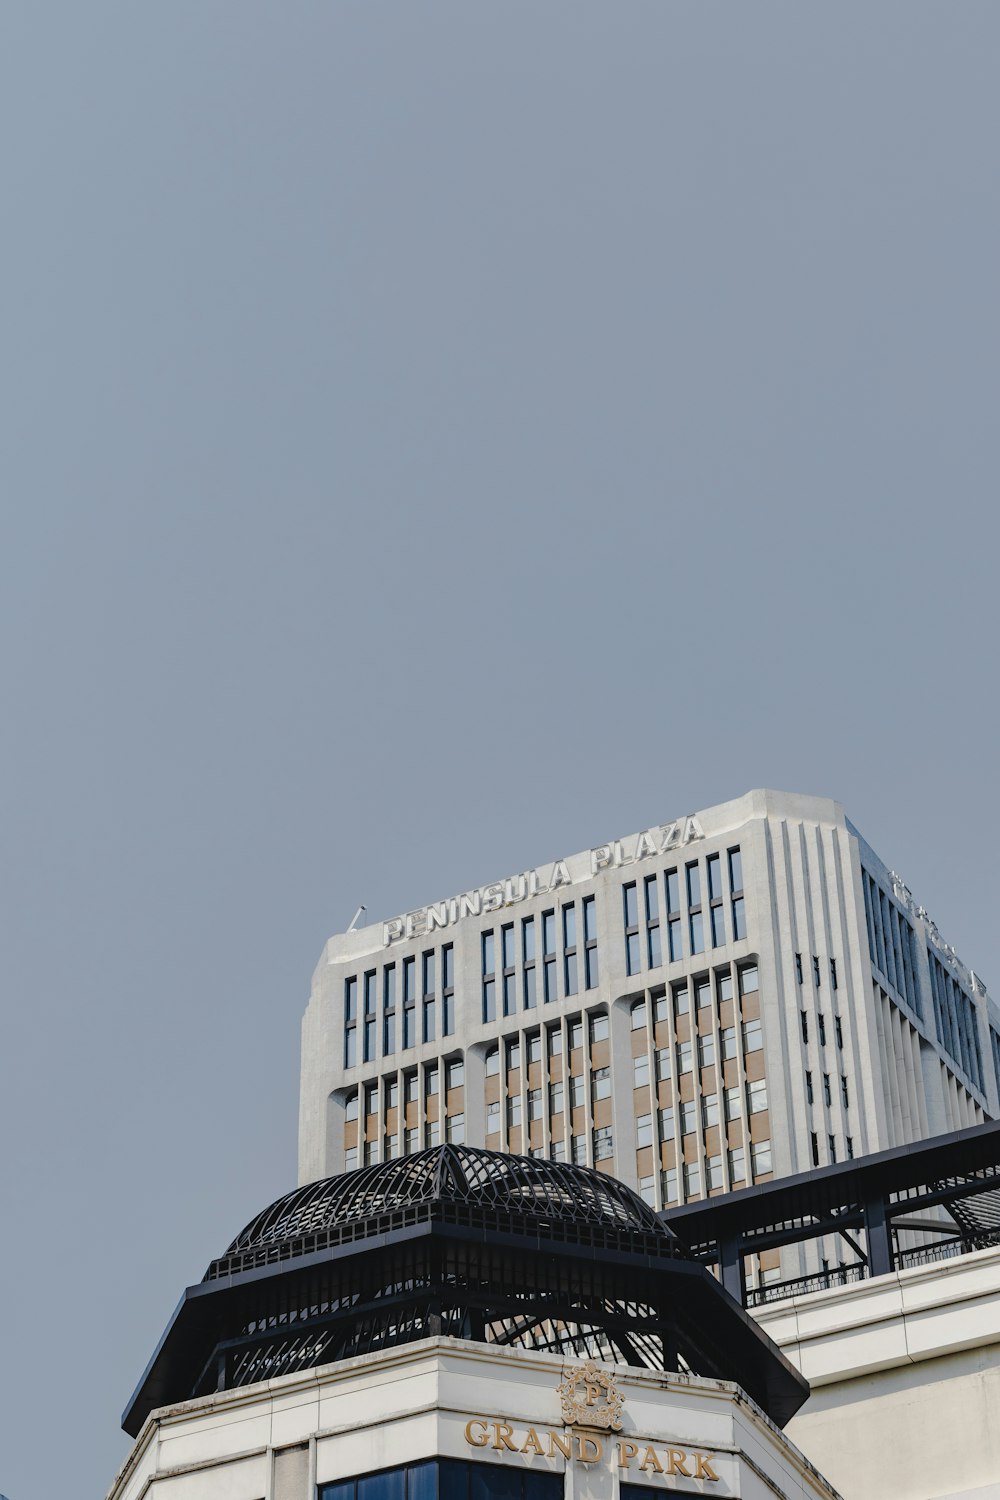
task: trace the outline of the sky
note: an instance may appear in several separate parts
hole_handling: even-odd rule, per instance
[[[0,798],[3,853],[0,898],[0,1490],[12,1500],[105,1495],[128,1449],[118,1418],[180,1295],[258,1209],[294,1185],[299,1024],[323,942],[365,903],[376,919],[764,786],[833,796],[997,996],[996,603],[1000,218],[997,73],[1000,9],[993,3],[771,3],[420,0],[173,0],[168,4],[7,0],[0,14],[0,498]]]

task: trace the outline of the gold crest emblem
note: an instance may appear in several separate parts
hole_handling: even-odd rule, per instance
[[[597,1366],[591,1359],[581,1368],[567,1372],[557,1389],[561,1399],[563,1421],[565,1425],[582,1426],[619,1432],[622,1428],[621,1412],[624,1399],[617,1390],[613,1374]]]

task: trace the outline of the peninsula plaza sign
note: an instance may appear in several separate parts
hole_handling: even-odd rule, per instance
[[[586,856],[557,860],[553,864],[526,871],[388,920],[383,925],[383,944],[388,947],[394,942],[433,933],[436,929],[449,927],[466,917],[487,914],[592,878],[606,870],[627,867],[683,847],[705,836],[697,816],[689,815],[672,823],[648,829],[636,835],[591,848]]]
[[[611,1435],[621,1431],[624,1400],[616,1388],[613,1374],[589,1361],[583,1367],[567,1372],[558,1388],[564,1424],[562,1432],[545,1426],[520,1427],[496,1417],[471,1418],[464,1426],[465,1441],[473,1448],[490,1448],[504,1456],[508,1454],[526,1458],[562,1456],[565,1460],[590,1465],[611,1463],[624,1473],[633,1470],[667,1478],[679,1476],[716,1483],[720,1477],[713,1467],[711,1453]],[[608,1433],[607,1439],[597,1434]]]

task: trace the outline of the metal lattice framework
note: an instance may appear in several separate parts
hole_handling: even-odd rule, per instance
[[[485,1343],[699,1374],[738,1382],[779,1424],[789,1419],[808,1394],[805,1382],[703,1266],[689,1256],[643,1200],[617,1180],[584,1168],[451,1144],[296,1189],[256,1216],[183,1299],[122,1420],[133,1436],[154,1407],[445,1334]]]

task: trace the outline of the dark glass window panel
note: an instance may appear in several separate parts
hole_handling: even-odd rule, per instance
[[[688,906],[696,906],[700,904],[700,876],[697,864],[687,865],[686,874],[688,901]]]
[[[658,926],[649,929],[648,940],[649,962],[650,967],[659,967],[661,963],[661,954],[660,931]]]
[[[657,882],[656,875],[645,878],[644,887],[644,897],[646,916],[647,921],[656,921],[658,917],[658,905]]]
[[[405,1486],[406,1470],[401,1468],[377,1474],[362,1476],[357,1479],[357,1500],[406,1500]]]
[[[369,1061],[373,1059],[375,1048],[375,1023],[374,1019],[367,1019],[364,1025],[364,1060]]]
[[[505,969],[513,967],[515,963],[514,929],[511,924],[502,928],[501,934],[502,938],[502,964]]]
[[[729,863],[730,886],[733,893],[741,892],[743,888],[741,849],[737,848],[729,851],[728,857]]]
[[[584,924],[584,936],[586,941],[596,940],[597,935],[596,926],[596,902],[594,897],[584,898],[583,906]]]
[[[403,996],[404,1004],[408,1001],[412,1001],[415,997],[415,980],[416,962],[415,958],[411,957],[404,960],[403,969]]]
[[[340,1481],[322,1486],[320,1490],[320,1500],[354,1500],[355,1481],[353,1479]]]
[[[436,1005],[434,999],[429,999],[424,1002],[423,1015],[423,1041],[428,1042],[435,1040]]]
[[[576,946],[576,912],[575,905],[569,905],[563,908],[563,929],[564,947],[568,948]]]
[[[432,994],[435,988],[435,956],[433,952],[428,952],[423,955],[423,993],[427,995]]]
[[[376,1003],[376,973],[372,971],[365,975],[365,1011],[366,1015],[373,1014],[377,1008]]]
[[[721,905],[712,908],[711,913],[713,946],[718,947],[724,945],[726,940],[725,932],[724,909]]]
[[[493,974],[495,970],[495,944],[494,933],[490,931],[482,934],[482,971],[484,975]]]
[[[345,982],[345,1021],[352,1021],[356,1019],[357,996],[357,980],[354,976]]]
[[[524,977],[524,1003],[525,1009],[532,1009],[536,1007],[536,970],[533,966],[525,970]]]
[[[632,883],[623,887],[624,911],[624,918],[626,927],[633,927],[637,925],[638,921],[637,894],[636,885]]]
[[[676,961],[682,958],[683,954],[682,935],[682,926],[680,917],[669,920],[668,927],[668,949],[670,961]]]
[[[454,982],[454,955],[453,946],[449,944],[443,950],[443,987],[447,989],[453,988]]]
[[[469,1487],[468,1500],[523,1500],[522,1489],[524,1474],[513,1466],[486,1464],[469,1464]]]
[[[588,990],[594,988],[598,985],[599,979],[598,953],[596,948],[586,950],[586,986]]]
[[[415,1012],[413,1008],[405,1007],[403,1014],[403,1025],[402,1046],[404,1050],[412,1047],[416,1044],[415,1027]]]
[[[515,975],[508,974],[503,977],[503,1010],[505,1017],[515,1013],[516,1007]]]
[[[451,994],[444,997],[442,1010],[443,1026],[443,1035],[447,1036],[453,1033],[455,1024],[454,998]]]
[[[395,1008],[396,998],[396,972],[395,965],[390,965],[384,969],[384,987],[383,991],[385,1007],[390,1010]]]
[[[542,923],[543,954],[548,955],[555,952],[555,916],[554,912],[543,913]]]
[[[387,1012],[384,1018],[383,1051],[386,1055],[394,1052],[395,1036],[395,1017],[393,1012]]]
[[[667,913],[680,911],[679,886],[679,880],[678,871],[674,869],[666,873]]]
[[[346,1034],[345,1039],[345,1066],[352,1067],[356,1065],[356,1050],[357,1046],[356,1039],[356,1029],[352,1027]]]
[[[524,1500],[562,1500],[564,1489],[564,1480],[561,1474],[550,1473],[528,1470],[523,1473],[524,1485]]]
[[[637,932],[627,936],[626,943],[627,973],[631,975],[637,974],[640,970],[640,961],[639,938]]]
[[[708,881],[709,895],[710,900],[721,899],[723,894],[722,885],[721,859],[719,855],[712,855],[706,861]]]
[[[483,1020],[487,1022],[496,1020],[496,1005],[495,982],[492,978],[484,982],[483,989]]]
[[[703,919],[699,912],[691,915],[690,922],[691,948],[692,954],[698,954],[704,951],[704,942]]]
[[[409,1466],[407,1477],[407,1500],[438,1500],[439,1472],[437,1459]]]
[[[522,947],[523,959],[527,962],[535,959],[535,921],[533,917],[525,919],[522,923]]]
[[[557,998],[556,985],[556,963],[554,957],[544,960],[544,997],[546,1003],[553,1001]]]
[[[577,955],[568,953],[565,960],[565,980],[567,996],[575,995],[578,989],[577,974]]]

